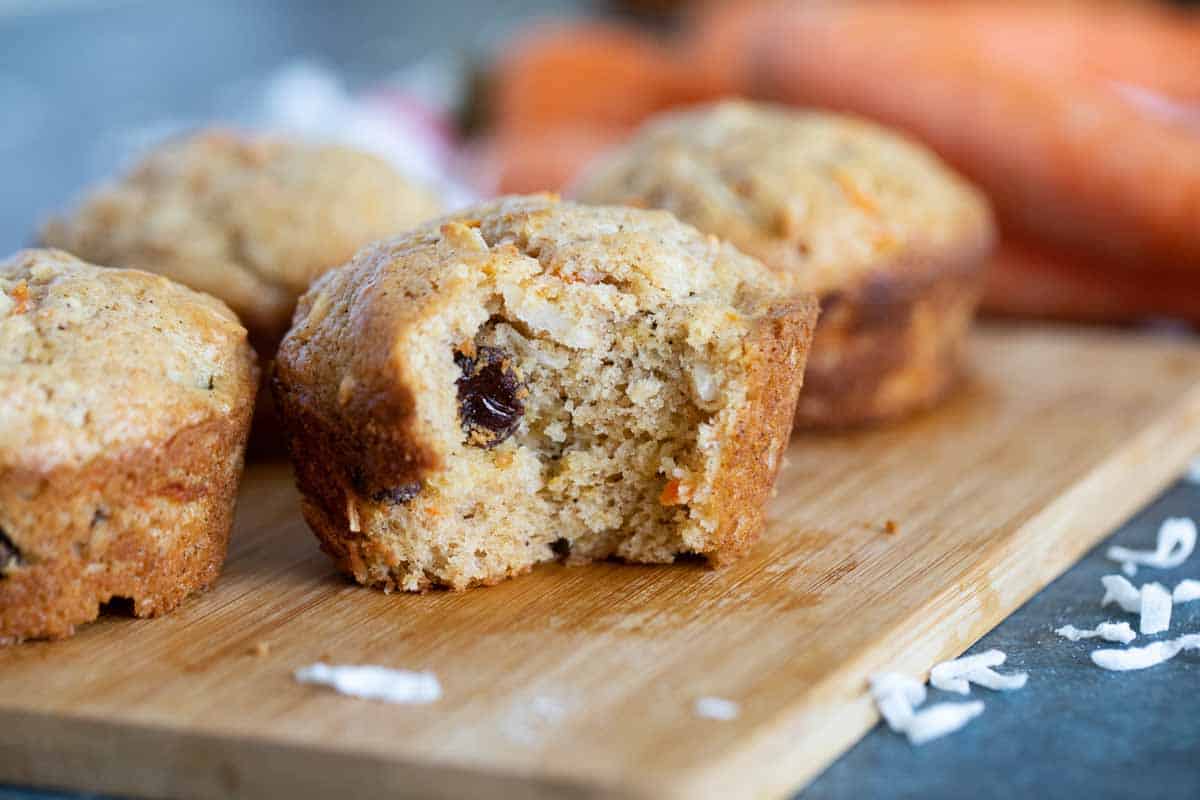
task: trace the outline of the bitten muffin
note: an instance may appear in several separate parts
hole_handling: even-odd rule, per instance
[[[243,328],[225,304],[152,274],[92,266],[56,250],[28,250],[0,263],[0,644],[72,635],[75,625],[96,619],[101,605],[115,598],[128,599],[137,617],[161,615],[215,580],[223,563],[258,378],[256,360]]]
[[[661,117],[647,124],[626,144],[590,167],[572,194],[582,201],[667,209],[704,232],[719,236],[794,280],[796,287],[819,295],[822,311],[797,412],[797,424],[816,427],[840,427],[894,419],[934,404],[956,383],[961,370],[965,340],[981,289],[982,269],[994,235],[985,198],[922,147],[874,125],[844,116],[799,112],[741,102],[730,102]]]
[[[613,556],[633,562],[670,562],[681,553],[699,554],[718,564],[739,554],[755,540],[788,436],[817,309],[813,297],[793,294],[757,261],[661,212],[580,206],[543,196],[501,199],[363,249],[348,266],[328,273],[301,299],[293,327],[279,349],[272,386],[285,423],[307,519],[329,553],[360,582],[391,591],[492,584],[556,557],[575,563]]]
[[[42,241],[95,263],[159,273],[225,301],[239,316],[263,358],[270,358],[289,324],[296,300],[319,274],[348,260],[360,247],[376,239],[392,236],[441,212],[435,196],[398,174],[385,162],[369,154],[338,146],[310,144],[276,137],[224,130],[206,130],[165,144],[149,154],[120,180],[96,190],[70,215],[50,221],[43,230]]]

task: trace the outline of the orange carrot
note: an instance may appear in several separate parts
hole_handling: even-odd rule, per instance
[[[493,113],[495,126],[509,133],[538,133],[555,126],[588,124],[610,129],[632,127],[647,116],[673,104],[674,68],[672,60],[652,37],[633,28],[597,23],[537,27],[508,44],[494,71]]]
[[[951,11],[952,4],[874,0],[865,3],[757,4],[742,12],[741,37],[727,52],[740,48],[745,55],[738,69],[754,94],[795,104],[825,106],[859,113],[909,131],[928,143],[990,193],[1004,226],[1026,238],[1040,239],[1132,269],[1197,271],[1200,261],[1200,100],[1193,100],[1192,85],[1200,86],[1200,26],[1183,16],[1176,32],[1167,33],[1160,13],[1140,4],[1114,6],[1095,22],[1075,3],[1046,8],[1028,4],[966,3],[963,10]],[[1062,31],[1077,24],[1072,46],[1058,49],[1032,29],[1045,18]],[[1117,72],[1089,54],[1091,47],[1116,49],[1128,43],[1113,59],[1131,78],[1117,82]],[[1168,68],[1150,57],[1156,45],[1135,42],[1146,36],[1184,60]],[[701,41],[695,41],[692,52],[708,52]]]
[[[481,150],[482,171],[492,176],[492,189],[499,193],[529,193],[539,191],[563,191],[592,158],[627,135],[624,129],[611,130],[589,125],[560,125],[541,132],[517,133],[506,131],[498,132],[483,143]]]
[[[1002,241],[989,267],[983,310],[991,314],[1082,321],[1133,321],[1156,317],[1170,317],[1200,323],[1200,277],[1175,273],[1132,273],[1128,270],[1034,244],[1009,239]]]

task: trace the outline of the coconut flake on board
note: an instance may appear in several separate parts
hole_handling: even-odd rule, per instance
[[[1184,650],[1200,650],[1200,634],[1188,634],[1175,639],[1158,641],[1145,646],[1120,649],[1104,649],[1093,651],[1091,657],[1094,663],[1101,668],[1112,671],[1127,671],[1145,669],[1168,661]]]
[[[1027,673],[1000,674],[990,668],[1004,663],[1006,656],[1002,651],[992,649],[979,654],[960,658],[935,665],[931,671],[930,680],[931,685],[944,691],[954,692],[965,695],[970,693],[970,682],[989,689],[1003,691],[1019,689],[1026,684],[1028,677]]]
[[[1180,566],[1194,551],[1197,538],[1197,528],[1195,522],[1188,518],[1168,518],[1161,524],[1158,532],[1156,548],[1152,551],[1137,550],[1119,546],[1110,546],[1105,555],[1111,560],[1121,563],[1123,572],[1132,577],[1137,571],[1138,565],[1167,569]]]
[[[736,719],[740,713],[740,706],[737,702],[724,698],[711,696],[699,697],[695,702],[693,710],[696,717],[722,721],[728,721]]]
[[[427,704],[438,700],[443,696],[440,684],[434,673],[410,671],[370,665],[332,665],[319,662],[296,670],[293,677],[301,683],[327,686],[342,694],[362,698],[402,704]]]
[[[1127,622],[1114,623],[1110,622],[1104,622],[1091,629],[1080,629],[1070,624],[1057,628],[1054,632],[1060,636],[1074,642],[1084,639],[1095,638],[1100,638],[1106,641],[1127,644],[1136,638],[1136,634]]]

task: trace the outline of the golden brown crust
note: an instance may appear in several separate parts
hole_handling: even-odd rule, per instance
[[[312,475],[312,486],[325,501],[342,505],[343,486],[365,495],[415,481],[439,464],[437,452],[420,438],[414,391],[396,372],[391,347],[403,322],[403,303],[398,311],[389,304],[360,300],[372,313],[359,309],[357,291],[348,287],[345,273],[321,282],[300,301],[293,330],[272,368],[272,393],[279,414],[285,419],[291,456],[297,465],[304,461],[328,474]],[[385,249],[366,248],[346,270],[361,263],[371,269],[389,262]],[[393,275],[384,275],[375,286],[363,289],[363,295],[376,290],[381,296],[404,291]],[[345,337],[379,344],[349,352],[331,344]],[[343,374],[339,383],[334,378],[350,363],[358,369]],[[318,330],[311,335],[309,324]],[[332,323],[321,327],[328,317]]]
[[[986,236],[970,246],[936,254],[906,256],[910,263],[919,261],[921,266],[877,272],[845,291],[829,293],[821,298],[822,314],[816,333],[796,416],[797,428],[834,429],[889,422],[936,405],[960,381],[968,332],[981,294],[984,259],[991,242]]]
[[[57,251],[30,250],[0,263],[0,440],[0,643],[69,636],[77,624],[97,618],[100,605],[115,597],[129,598],[138,617],[166,613],[192,592],[212,583],[223,560],[258,378],[255,355],[233,313],[219,301],[149,273],[96,267]]]
[[[436,454],[418,437],[411,395],[405,386],[396,385],[391,393],[377,392],[373,407],[396,425],[386,436],[381,435],[382,426],[374,419],[350,413],[347,418],[329,419],[324,407],[304,391],[301,377],[292,373],[295,365],[285,359],[274,364],[270,385],[276,406],[286,425],[288,450],[302,497],[302,513],[322,544],[321,548],[337,562],[339,568],[365,584],[372,582],[364,565],[378,560],[380,555],[370,552],[372,541],[356,532],[348,511],[361,499],[367,499],[390,486],[419,483],[437,464]],[[360,436],[367,437],[374,445],[367,444]]]
[[[243,326],[222,302],[147,272],[96,267],[60,251],[28,250],[0,262],[0,444],[0,468],[48,472],[62,465],[80,469],[89,461],[151,441],[162,441],[182,430],[224,415],[253,395],[251,353]]]
[[[660,212],[580,206],[547,198],[506,198],[362,250],[350,264],[321,278],[300,301],[294,325],[280,348],[271,384],[287,433],[308,523],[339,567],[365,585],[418,592],[436,584],[456,589],[495,583],[558,557],[576,563],[607,557],[664,564],[687,552],[726,560],[750,545],[762,529],[762,511],[788,434],[818,308],[815,296],[791,297],[789,286],[756,261]],[[486,350],[503,354],[497,374],[471,388],[482,371],[463,371]],[[494,399],[490,415],[519,406],[512,428],[478,415],[479,398]],[[502,434],[497,440],[473,438],[481,430]]]
[[[926,248],[954,248],[992,226],[985,197],[925,148],[884,128],[852,117],[734,101],[668,114],[647,123],[630,141],[591,166],[574,191],[584,201],[669,209],[682,221],[723,239],[794,280],[797,287],[820,295],[844,288],[879,271],[899,272],[922,263],[906,260],[903,254]]]
[[[240,316],[259,352],[269,359],[287,329],[297,297],[324,271],[345,261],[368,242],[397,233],[440,212],[440,203],[428,190],[396,173],[389,164],[367,153],[335,145],[323,145],[232,130],[209,129],[165,143],[148,154],[125,176],[92,192],[73,213],[49,221],[41,234],[44,242],[70,251],[95,263],[153,271],[223,299]]]
[[[97,619],[101,605],[115,598],[130,598],[135,616],[146,617],[168,613],[190,594],[208,587],[217,577],[225,557],[252,405],[249,401],[228,418],[214,420],[183,431],[164,442],[148,442],[142,447],[91,461],[81,469],[61,468],[48,473],[6,471],[0,475],[0,503],[8,536],[21,550],[20,560],[0,576],[0,645],[36,638],[58,639],[72,635],[76,625]]]
[[[702,230],[721,237],[822,298],[823,312],[816,334],[796,421],[805,427],[839,427],[891,420],[932,405],[956,383],[964,335],[975,307],[982,266],[994,232],[985,198],[923,147],[875,125],[849,117],[733,101],[664,116],[648,124],[631,141],[594,165],[575,190],[583,200],[665,208]]]
[[[756,543],[765,525],[765,509],[786,449],[798,395],[804,382],[805,366],[818,316],[818,303],[808,296],[796,299],[794,303],[771,310],[760,321],[745,344],[751,362],[746,371],[751,377],[746,407],[727,436],[732,445],[727,452],[715,484],[715,505],[721,512],[714,538],[716,548],[706,553],[711,563],[718,565],[732,561]]]

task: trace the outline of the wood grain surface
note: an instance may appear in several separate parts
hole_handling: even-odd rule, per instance
[[[960,653],[1164,487],[1200,445],[1200,350],[1186,342],[1131,334],[1048,328],[992,328],[975,335],[971,383],[949,406],[899,427],[850,435],[793,438],[762,544],[740,562],[717,572],[695,562],[662,567],[550,565],[496,587],[457,594],[387,595],[351,585],[335,574],[301,521],[286,467],[259,464],[247,471],[229,563],[219,586],[159,621],[106,617],[71,640],[0,649],[0,781],[159,797],[765,797],[794,791],[865,732],[877,718],[865,694],[866,676],[886,667],[920,674],[937,661]],[[291,680],[292,669],[319,660],[434,670],[446,695],[432,706],[397,706],[347,698]],[[740,717],[722,722],[694,716],[693,701],[708,694],[740,702]]]

